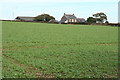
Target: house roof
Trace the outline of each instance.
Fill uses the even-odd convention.
[[[85,22],[85,19],[83,18],[78,18],[77,17],[78,21],[83,22]]]
[[[75,15],[73,14],[64,14],[64,16],[68,19],[77,19]]]

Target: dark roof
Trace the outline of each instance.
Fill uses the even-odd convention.
[[[15,19],[19,20],[28,21],[34,21],[35,19],[35,17],[23,17],[19,16]]]
[[[68,19],[77,19],[75,15],[67,14],[63,15]]]
[[[19,16],[15,19],[21,18],[20,19],[30,18],[28,19],[34,19],[36,17],[28,17]]]
[[[85,22],[85,19],[83,18],[78,18],[76,19],[80,22]]]

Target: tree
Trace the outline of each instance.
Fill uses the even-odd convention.
[[[90,18],[87,18],[87,22],[90,23],[96,23],[96,19],[92,17],[88,17]]]
[[[108,24],[110,22],[107,21],[104,23]]]
[[[106,14],[101,12],[102,13],[97,13],[92,15],[95,17],[97,23],[105,23],[103,22],[107,21],[107,15]]]
[[[35,17],[35,21],[43,21],[47,22],[51,20],[55,20],[55,18],[54,17],[49,15],[50,14],[40,14],[42,15],[37,15],[39,16]]]

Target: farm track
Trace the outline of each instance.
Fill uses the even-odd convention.
[[[46,75],[48,74],[44,74],[39,70],[41,69],[39,69],[36,67],[35,67],[28,65],[24,64],[20,64],[19,61],[15,60],[12,58],[5,55],[2,55],[5,57],[15,64],[17,64],[19,66],[26,68],[27,71],[25,71],[27,72],[22,74],[30,74],[28,75],[33,74],[34,74],[33,71],[35,71],[35,76],[38,78],[54,78],[56,76]],[[5,67],[3,68],[7,68],[9,67]],[[28,77],[30,76],[26,76],[26,78]]]
[[[3,48],[2,51],[7,50],[5,51],[14,50],[28,49],[31,49],[34,48],[32,49],[37,48],[46,48],[60,46],[64,46],[77,45],[107,45],[105,46],[110,45],[119,44],[117,43],[96,43],[92,44],[94,43],[82,44],[78,43],[76,44],[56,44],[44,46],[29,46],[25,48],[22,47],[22,46],[18,48],[14,47],[8,48]],[[15,44],[15,43],[14,42],[14,44]],[[3,43],[3,45],[4,45],[4,44]]]

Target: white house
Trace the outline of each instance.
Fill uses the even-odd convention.
[[[61,17],[60,23],[76,23],[85,22],[85,19],[83,18],[78,18],[73,14],[65,14],[65,12],[62,18]]]
[[[73,14],[65,14],[65,12],[62,18],[61,17],[60,23],[77,23],[78,21],[75,15]]]

